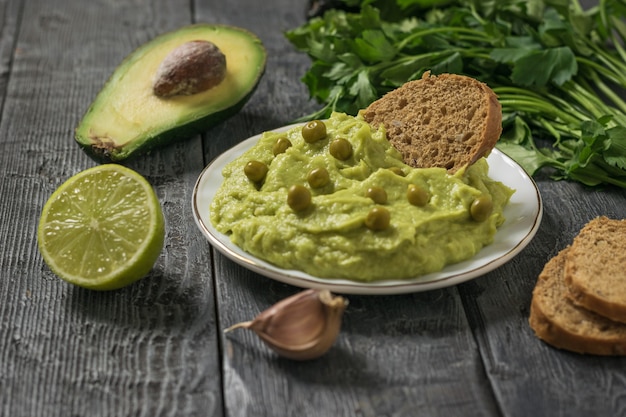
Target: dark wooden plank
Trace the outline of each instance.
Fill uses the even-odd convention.
[[[22,2],[13,0],[4,0],[0,2],[0,97],[3,99],[0,102],[0,115],[2,110],[2,105],[5,94],[11,66],[14,50],[14,44],[17,36],[18,24],[18,19],[21,13],[22,6]]]
[[[622,416],[626,411],[626,357],[608,358],[576,354],[552,348],[537,339],[528,324],[530,300],[537,277],[546,262],[560,250],[566,247],[584,224],[595,216],[604,215],[614,218],[626,218],[626,191],[614,188],[592,189],[570,182],[556,182],[543,177],[538,182],[544,203],[544,218],[535,239],[518,257],[491,274],[461,286],[461,293],[467,308],[468,316],[479,342],[487,373],[504,414],[510,416],[546,415],[563,416]]]
[[[602,357],[582,355],[552,348],[535,337],[527,322],[532,293],[537,277],[546,262],[560,250],[567,246],[586,222],[599,215],[605,215],[614,218],[626,218],[626,194],[624,190],[610,187],[593,189],[569,182],[556,182],[545,176],[537,179],[544,203],[544,219],[534,241],[513,261],[487,276],[461,286],[461,293],[484,358],[486,370],[504,415],[511,416],[545,415],[558,416],[623,416],[626,412],[626,359],[622,357]],[[597,5],[597,1],[581,0],[582,7],[587,8]]]
[[[448,416],[461,410],[464,416],[497,415],[489,385],[482,368],[482,361],[456,289],[452,288],[428,293],[385,297],[349,296],[350,303],[337,344],[328,355],[310,363],[299,363],[279,358],[259,341],[253,333],[242,330],[224,337],[224,396],[226,412],[235,415],[272,416],[276,415],[345,416],[415,415],[416,411],[428,416]],[[269,53],[267,70],[256,93],[240,114],[208,133],[205,138],[207,161],[244,138],[286,124],[316,108],[315,103],[308,102],[308,93],[300,80],[309,64],[308,58],[294,51],[282,34],[304,21],[306,2],[273,1],[271,7],[253,1],[237,3],[236,7],[227,7],[218,12],[198,5],[198,16],[213,21],[241,26],[253,31],[267,44]],[[279,300],[296,292],[297,288],[277,283],[250,272],[217,255],[216,264],[217,293],[221,328],[252,317]]]
[[[270,4],[251,1],[192,4],[159,0],[130,2],[67,2],[63,0],[0,1],[0,93],[5,93],[0,126],[0,236],[0,415],[20,416],[115,415],[293,415],[428,416],[623,415],[624,359],[586,357],[552,349],[535,338],[527,323],[530,293],[543,263],[570,241],[585,221],[598,214],[626,217],[624,190],[589,190],[574,184],[538,179],[547,212],[536,239],[514,261],[483,277],[457,287],[424,293],[396,296],[351,296],[340,338],[326,357],[301,364],[279,358],[248,331],[222,335],[224,327],[249,318],[299,289],[253,274],[218,255],[212,270],[210,247],[192,223],[190,191],[203,166],[225,149],[254,134],[280,126],[315,108],[299,79],[309,63],[306,57],[292,50],[282,32],[303,22],[305,2],[274,0]],[[154,183],[165,210],[168,227],[165,250],[149,277],[126,289],[110,293],[96,293],[67,286],[49,272],[39,257],[34,236],[41,207],[56,186],[75,172],[94,164],[74,145],[71,132],[85,109],[111,71],[132,49],[156,35],[192,21],[206,21],[246,27],[261,37],[269,51],[268,69],[256,93],[240,113],[203,135],[128,163]]]
[[[586,357],[555,351],[535,338],[527,323],[530,294],[537,275],[547,259],[569,241],[586,220],[599,213],[624,217],[624,191],[590,191],[574,184],[556,182],[544,177],[539,182],[547,206],[544,222],[534,243],[512,262],[486,276],[453,289],[395,297],[349,297],[351,302],[338,343],[328,356],[309,364],[299,364],[278,358],[250,332],[225,336],[225,406],[232,414],[283,415],[455,415],[620,415],[622,410],[623,359]],[[248,318],[298,289],[273,282],[245,270],[218,256],[216,267],[221,322],[223,327]],[[282,57],[270,57],[269,72],[260,86],[265,104],[252,101],[240,116],[241,123],[226,125],[209,138],[207,160],[243,138],[274,126],[260,117],[256,128],[248,113],[266,111],[269,116],[277,114],[300,116],[311,109],[305,95],[287,98],[269,86],[276,83],[272,65],[280,65],[287,49],[275,51]],[[237,21],[257,32],[262,38],[271,39],[272,27],[281,27],[281,13],[286,16],[293,12],[277,7],[274,15],[260,18],[258,24],[245,14]],[[286,63],[304,68],[308,64],[295,54]],[[590,389],[590,374],[603,381]],[[302,21],[299,17],[285,27],[294,27]],[[299,87],[287,78],[282,83],[292,83],[295,92]],[[252,14],[264,16],[261,9]]]
[[[0,301],[0,415],[7,416],[222,415],[220,367],[214,319],[213,291],[208,246],[195,226],[191,213],[191,189],[203,165],[200,137],[127,163],[148,178],[156,189],[164,209],[167,225],[166,246],[152,272],[141,282],[116,292],[98,293],[71,287],[53,276],[41,260],[36,248],[36,228],[41,208],[54,189],[70,175],[95,164],[73,142],[73,129],[96,93],[120,61],[136,47],[160,33],[192,22],[192,12],[188,2],[162,0],[126,2],[69,2],[61,0],[29,0],[23,2],[23,14],[15,13],[4,30],[10,32],[11,20],[21,17],[0,129],[0,173],[3,198],[0,202]]]
[[[456,290],[452,288],[424,293],[396,296],[348,296],[350,304],[344,318],[343,328],[336,344],[327,355],[312,362],[299,363],[279,358],[259,341],[253,333],[242,330],[226,335],[224,373],[225,405],[230,412],[241,411],[242,415],[373,416],[387,415],[410,416],[414,415],[443,416],[455,415],[472,416],[498,415],[489,385],[482,369],[481,359]],[[229,262],[218,262],[216,272],[220,287],[220,318],[224,326],[240,321],[298,290],[233,267]],[[233,307],[227,309],[223,304],[227,302]]]

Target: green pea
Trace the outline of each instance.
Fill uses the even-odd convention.
[[[429,200],[429,196],[427,192],[421,187],[415,184],[410,184],[407,188],[407,198],[410,204],[421,207],[427,204]]]
[[[302,185],[292,185],[288,191],[287,202],[290,207],[295,211],[302,211],[306,209],[310,206],[311,202],[311,194],[308,188]]]
[[[303,126],[301,131],[303,139],[308,143],[312,143],[316,142],[325,138],[327,133],[326,126],[322,121],[318,120],[314,120],[307,123]]]
[[[347,139],[339,138],[334,140],[330,143],[329,150],[330,154],[334,157],[339,160],[345,161],[351,157],[353,152],[351,143]]]
[[[285,137],[279,137],[274,144],[272,148],[272,151],[274,155],[275,156],[279,154],[284,153],[288,148],[292,146],[292,143]]]
[[[245,175],[253,182],[262,182],[268,172],[268,168],[266,164],[262,162],[254,160],[251,160],[245,165],[244,170]]]
[[[366,217],[365,222],[366,227],[370,229],[375,231],[379,231],[384,230],[389,227],[390,223],[390,211],[383,207],[373,207],[368,213]]]
[[[482,222],[488,219],[493,209],[493,202],[490,196],[486,195],[481,195],[475,199],[472,203],[470,207],[470,215],[475,221]]]
[[[320,167],[322,168],[315,168],[310,171],[307,176],[307,180],[309,184],[312,188],[320,188],[326,186],[330,181],[330,177],[328,172],[326,168]]]
[[[374,203],[379,204],[384,204],[386,203],[388,198],[387,195],[386,191],[382,187],[374,186],[367,189],[365,195],[371,199],[372,199]]]

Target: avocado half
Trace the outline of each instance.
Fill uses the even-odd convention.
[[[251,96],[264,73],[267,55],[261,40],[247,30],[226,25],[194,24],[159,36],[135,50],[119,65],[94,100],[77,126],[75,136],[77,143],[94,159],[105,162],[121,161],[175,141],[185,139],[205,130],[238,112]],[[153,94],[152,86],[155,74],[161,62],[172,50],[184,43],[196,40],[207,40],[216,45],[226,57],[227,72],[223,81],[211,89],[191,95],[160,98]]]

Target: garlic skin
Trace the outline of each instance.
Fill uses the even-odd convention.
[[[332,294],[327,290],[309,289],[296,294],[281,301],[256,316],[254,320],[236,324],[226,329],[227,332],[240,328],[252,330],[272,349],[280,355],[289,359],[302,361],[318,358],[327,352],[335,341],[340,331],[342,316],[348,304],[347,299]]]

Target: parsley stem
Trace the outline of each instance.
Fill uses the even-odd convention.
[[[412,15],[402,5],[421,3],[421,0],[354,0],[360,7],[359,12],[352,13],[341,10],[333,10],[286,34],[297,48],[308,53],[313,62],[303,80],[309,88],[311,97],[323,104],[322,109],[299,120],[327,117],[334,111],[353,114],[373,100],[428,71],[434,74],[449,72],[467,75],[487,83],[496,93],[502,106],[504,135],[500,143],[519,156],[519,162],[527,164],[533,173],[547,165],[556,170],[553,178],[575,180],[588,185],[613,184],[626,188],[626,150],[622,137],[626,135],[626,100],[619,90],[626,87],[626,0],[600,0],[597,6],[584,11],[579,0],[532,0],[521,7],[519,1],[496,1],[456,0]],[[552,139],[549,147],[538,148],[534,138]]]
[[[465,36],[464,39],[491,43],[489,42],[493,40],[484,32],[463,27],[443,26],[438,27],[432,27],[422,30],[420,30],[402,39],[397,45],[398,50],[402,50],[410,43],[416,39],[425,37],[425,36],[444,33],[448,35],[449,33],[470,35],[472,36]]]
[[[537,114],[550,115],[555,119],[563,121],[567,123],[573,123],[577,120],[569,115],[569,114],[549,105],[549,103],[531,100],[527,98],[504,98],[504,97],[499,100],[503,108],[507,108],[519,112],[521,111],[530,114]]]
[[[615,72],[604,66],[599,63],[585,57],[577,57],[577,61],[581,67],[586,69],[591,72],[596,72],[608,79],[610,79],[622,86],[626,86],[626,67],[621,70],[625,72]]]
[[[510,88],[506,89],[498,87],[494,87],[494,91],[498,96],[503,110],[522,111],[532,114],[543,115],[543,116],[550,115],[553,119],[562,121],[567,124],[577,124],[586,119],[584,115],[580,114],[573,109],[565,111],[553,104],[550,100],[540,96],[535,93],[529,93],[527,90]]]

